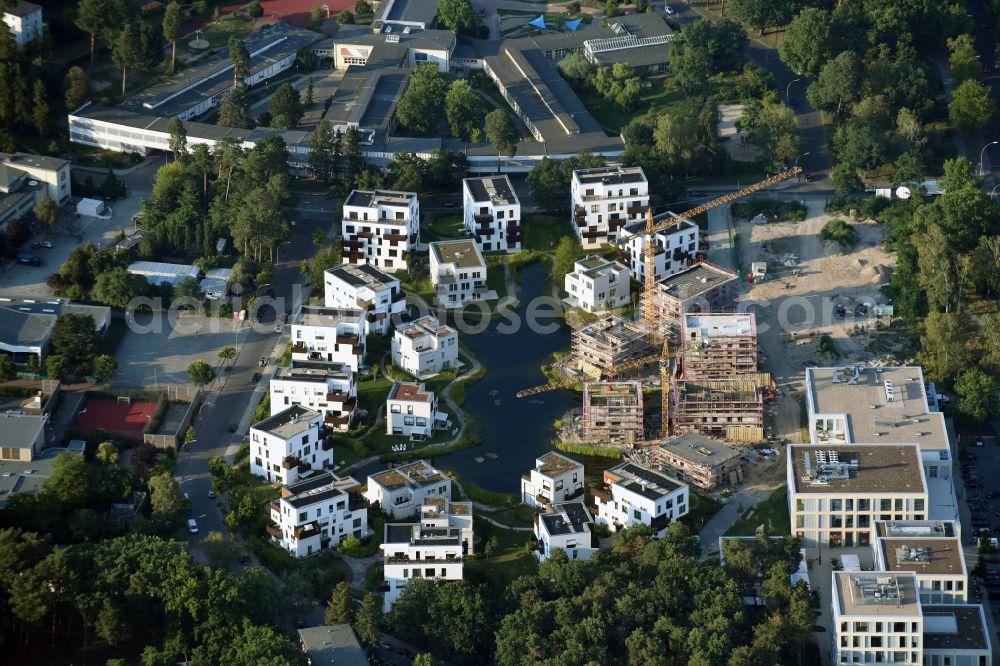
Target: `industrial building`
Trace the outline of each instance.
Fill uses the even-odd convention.
[[[678,436],[671,436],[664,441],[648,449],[652,465],[701,490],[709,492],[726,485],[734,485],[742,481],[746,475],[746,464],[741,451],[695,432],[688,432]]]
[[[508,177],[504,175],[478,178],[467,178],[463,180],[463,209],[465,230],[474,235],[475,240],[481,251],[486,252],[498,251],[507,252],[516,252],[521,249],[522,233],[520,203]]]
[[[680,347],[684,350],[681,359],[681,373],[686,379],[723,379],[757,372],[758,357],[757,334],[754,313],[700,313],[684,315]]]
[[[771,376],[765,372],[724,379],[692,379],[675,377],[672,381],[671,398],[671,418],[673,435],[695,431],[707,436],[731,442],[759,442],[765,440],[764,421],[764,403],[773,400],[775,387]]]
[[[738,285],[737,274],[709,262],[701,261],[675,274],[658,281],[652,306],[657,309],[657,320],[661,322],[669,334],[675,338],[681,334],[682,315],[689,313],[724,312],[732,307]]]
[[[618,236],[619,229],[631,222],[644,222],[649,201],[648,182],[641,167],[600,167],[573,171],[571,183],[571,201],[573,229],[584,248],[596,248],[605,243],[613,242]]]
[[[627,446],[644,440],[643,395],[641,382],[635,381],[623,382],[584,382],[581,427],[581,437],[586,442]]]
[[[84,305],[57,298],[43,299],[0,297],[0,352],[6,352],[16,365],[27,365],[30,361],[29,357],[34,356],[40,367],[48,352],[50,337],[58,317],[68,314],[93,317],[96,332],[101,336],[106,331],[111,321],[111,308],[104,306]]]
[[[650,333],[637,323],[629,322],[617,317],[608,316],[573,331],[571,337],[571,352],[575,363],[584,367],[595,368],[599,371],[614,372],[616,367],[628,361],[648,355],[651,349],[652,339]]]
[[[678,217],[672,211],[654,216],[654,224],[658,225],[672,218],[677,218],[674,226],[653,233],[655,275],[657,280],[673,275],[687,268],[696,260],[700,245],[700,231],[698,225],[690,220]],[[625,224],[618,228],[617,242],[624,246],[625,260],[633,279],[642,282],[645,276],[645,248],[647,237],[643,235],[646,225],[645,218]]]

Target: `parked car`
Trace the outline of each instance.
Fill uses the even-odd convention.
[[[196,520],[193,518],[188,518],[187,523],[188,529],[191,534],[197,534],[199,530]]]
[[[54,248],[54,244],[52,242],[45,240],[47,241],[42,241],[39,243],[40,247],[48,249],[50,249]]]
[[[266,356],[262,356],[259,361],[260,368],[261,367],[265,367],[268,363],[268,357]]]
[[[664,7],[664,13],[669,16],[671,16],[675,14],[675,12],[671,6],[665,4]]]
[[[36,267],[41,265],[41,258],[36,255],[26,254],[23,253],[18,255],[17,259],[17,263],[23,265],[36,266]]]
[[[210,489],[209,488],[207,495],[208,499],[214,499],[216,496],[214,490]]]
[[[260,379],[261,378],[261,374],[259,372],[255,372],[252,377],[252,381],[253,383],[257,383]]]

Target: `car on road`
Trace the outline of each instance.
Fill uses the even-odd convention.
[[[199,530],[196,520],[193,518],[188,518],[187,523],[188,529],[191,534],[197,534]]]
[[[976,447],[980,447],[984,446],[984,442],[982,438],[981,437],[977,437],[975,441],[975,445]]]
[[[210,489],[209,488],[207,495],[208,499],[214,499],[216,496],[214,490]]]
[[[260,367],[264,367],[268,364],[268,360],[269,360],[267,356],[262,356],[259,361],[259,363]]]
[[[813,182],[814,178],[813,178],[812,174],[806,173],[801,177],[807,182]]]
[[[236,432],[238,426],[234,423],[235,424],[231,424],[227,427],[227,431],[230,433]]]
[[[671,6],[665,4],[664,7],[664,13],[669,16],[671,16],[675,14],[675,12]]]
[[[41,265],[41,258],[36,255],[22,253],[18,255],[17,259],[17,263],[21,265],[27,265],[36,267]]]
[[[31,249],[37,249],[41,248],[50,249],[54,248],[53,242],[47,241],[37,241],[31,244]]]
[[[252,381],[253,383],[257,383],[260,379],[261,378],[261,374],[259,372],[255,372],[252,376]]]

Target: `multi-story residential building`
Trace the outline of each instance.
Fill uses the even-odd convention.
[[[554,550],[563,550],[569,559],[588,559],[599,550],[597,535],[593,532],[594,522],[583,500],[545,505],[543,513],[534,516],[534,534],[536,541],[536,556],[541,563],[550,556]]]
[[[467,178],[463,180],[463,198],[464,224],[467,231],[474,234],[476,243],[483,252],[499,251],[506,252],[518,252],[521,248],[522,236],[520,203],[508,177],[504,175],[478,178]]]
[[[419,242],[419,201],[416,193],[381,190],[369,191],[353,190],[343,205],[343,219],[342,226],[343,263],[356,264],[365,263],[393,272],[407,269],[409,257]]]
[[[382,509],[389,517],[394,519],[411,515],[430,498],[439,497],[450,498],[451,480],[424,460],[418,460],[399,467],[374,474],[369,476],[365,496],[371,504],[378,503]]]
[[[446,428],[450,422],[447,413],[438,411],[438,401],[434,392],[426,390],[424,384],[395,382],[388,395],[386,405],[386,434],[407,436],[413,439],[423,439],[431,437],[435,429]]]
[[[348,309],[360,308],[364,313],[366,335],[376,334],[381,335],[388,333],[390,325],[405,321],[406,309],[406,293],[401,289],[399,280],[368,264],[345,264],[324,270],[325,296],[325,306],[329,308]]]
[[[757,372],[757,339],[754,313],[701,313],[684,315],[680,347],[683,353],[680,360],[684,378],[725,379],[733,376]]]
[[[579,308],[592,313],[600,313],[627,306],[630,302],[630,293],[631,283],[628,269],[621,262],[606,259],[596,255],[590,255],[575,262],[573,272],[566,274],[563,286],[568,295],[564,300],[569,306]]]
[[[292,359],[303,361],[322,361],[341,364],[348,367],[353,372],[357,372],[364,360],[366,341],[364,314],[362,310],[332,308],[313,306],[302,306],[293,319],[291,327]]]
[[[658,281],[652,305],[657,310],[656,315],[667,333],[675,340],[679,337],[683,314],[687,313],[712,312],[723,312],[732,308],[738,285],[737,274],[733,272],[705,261],[700,261]]]
[[[557,452],[551,451],[536,459],[534,468],[527,473],[523,474],[521,480],[521,493],[522,503],[538,508],[544,507],[546,504],[567,502],[583,494],[584,468],[583,464]]]
[[[34,40],[43,37],[43,21],[42,6],[23,0],[15,0],[12,6],[7,7],[2,10],[2,18],[15,42],[19,46],[23,46]]]
[[[384,558],[383,576],[388,588],[384,596],[384,610],[389,611],[410,579],[425,578],[444,580],[463,580],[464,557],[473,552],[474,545],[472,503],[450,502],[445,496],[426,499],[421,505],[418,523],[397,524],[387,523],[382,547]]]
[[[876,523],[876,540],[874,546],[875,568],[880,571],[899,572],[912,572],[916,574],[920,601],[925,604],[951,604],[966,603],[968,599],[968,576],[961,542],[954,523],[949,521],[924,521],[920,522],[880,521]]]
[[[440,323],[435,317],[428,315],[396,328],[391,345],[393,363],[418,378],[425,379],[433,376],[444,370],[458,365],[458,333],[454,328]]]
[[[368,534],[367,515],[367,502],[360,494],[360,484],[351,477],[341,478],[329,472],[320,472],[283,487],[279,498],[270,503],[270,521],[265,530],[272,540],[296,557],[305,557],[326,548],[335,548],[347,535],[362,538]]]
[[[644,440],[643,399],[642,383],[638,381],[626,382],[584,382],[581,424],[581,437],[582,441],[620,445],[631,445]]]
[[[954,605],[922,604],[923,618],[923,666],[987,666],[992,663],[992,643],[988,626],[985,617],[984,607],[980,604],[962,604]]]
[[[720,379],[695,379],[674,376],[672,382],[670,411],[673,435],[692,431],[731,442],[754,443],[763,441],[765,437],[764,420],[764,404],[773,400],[776,388],[770,373],[755,373]]]
[[[486,264],[475,242],[471,240],[449,240],[429,243],[430,276],[437,300],[438,305],[446,308],[459,307],[470,301],[488,300],[490,296],[486,281]],[[494,299],[497,293],[493,292]]]
[[[342,431],[348,431],[356,413],[357,401],[356,376],[349,367],[336,363],[301,361],[293,359],[290,367],[278,367],[269,384],[271,416],[295,404],[323,413],[326,426]]]
[[[699,227],[693,221],[679,217],[671,211],[654,217],[654,224],[661,224],[671,219],[677,220],[674,225],[653,234],[655,276],[657,280],[677,273],[687,268],[695,261],[699,248]],[[646,227],[646,220],[640,219],[618,228],[617,241],[624,246],[626,264],[631,272],[631,277],[641,283],[645,278],[645,266],[646,238],[643,234]]]
[[[574,361],[581,366],[595,368],[601,372],[613,373],[616,367],[626,362],[643,357],[651,353],[652,347],[652,336],[641,324],[612,316],[608,316],[574,330],[571,335],[571,351]]]
[[[687,514],[689,507],[689,486],[659,472],[633,462],[626,461],[606,470],[603,475],[603,487],[593,490],[597,512],[596,522],[607,525],[613,532],[641,523],[651,527],[657,535],[662,535],[670,523]]]
[[[319,435],[323,417],[321,413],[298,405],[292,405],[282,411],[252,425],[249,432],[250,442],[250,472],[273,482],[288,485],[294,483],[302,476],[313,470],[326,469],[333,465],[333,446]]]
[[[923,644],[924,620],[914,574],[909,573],[861,572],[833,571],[832,576],[832,660],[833,664],[856,663],[882,663],[920,666],[923,661]]]
[[[742,451],[694,432],[687,432],[682,435],[670,437],[663,442],[649,449],[652,464],[681,480],[706,492],[725,485],[735,485],[745,478],[745,464]]]
[[[806,445],[792,445],[788,446],[787,469],[788,497],[792,533],[807,547],[869,546],[872,542],[876,520],[895,521],[926,520],[929,512],[928,491],[918,446],[911,444],[829,444],[824,446]]]
[[[641,167],[601,167],[592,169],[574,170],[571,182],[572,223],[574,229],[584,248],[594,248],[614,241],[620,228],[630,222],[644,220],[649,201],[647,180]]]

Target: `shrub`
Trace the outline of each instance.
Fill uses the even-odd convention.
[[[847,249],[854,245],[858,242],[859,238],[857,231],[850,225],[838,218],[834,218],[827,222],[820,232],[819,237],[821,241],[828,242],[832,242],[840,245],[842,249]]]

